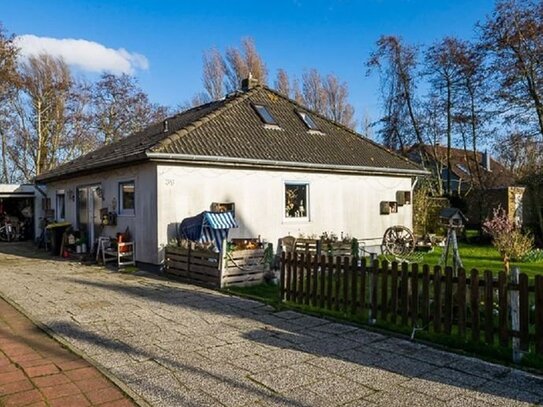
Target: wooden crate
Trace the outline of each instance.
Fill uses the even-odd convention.
[[[207,251],[194,249],[190,245],[188,248],[176,247],[167,247],[165,254],[165,269],[166,273],[174,275],[188,282],[214,287],[220,287],[220,272],[219,268],[220,262],[220,254]]]
[[[217,288],[231,286],[243,286],[259,284],[263,282],[266,269],[264,262],[264,249],[248,250],[241,250],[226,254],[221,264],[220,254],[202,250],[194,249],[191,244],[188,248],[176,247],[167,247],[165,254],[165,272],[180,278],[187,282]]]
[[[297,238],[295,244],[294,251],[299,254],[304,253],[305,255],[312,254],[310,255],[320,254],[321,248],[321,243],[319,239],[315,239]]]
[[[259,284],[263,282],[266,269],[264,261],[264,249],[257,249],[253,250],[240,250],[231,252],[226,254],[223,264],[221,283],[221,287],[234,286],[246,286]]]
[[[330,252],[325,254],[327,254],[333,256],[342,256],[340,257],[347,256],[351,256],[352,254],[352,243],[350,242],[335,242],[334,244],[333,242],[329,248],[328,245],[324,244],[322,250],[325,251],[331,250]]]

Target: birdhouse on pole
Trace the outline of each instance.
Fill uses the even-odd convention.
[[[459,229],[464,227],[468,223],[468,218],[457,208],[446,208],[441,210],[439,215],[441,224],[448,228],[454,228]]]

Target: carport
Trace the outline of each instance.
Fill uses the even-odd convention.
[[[27,184],[0,184],[0,218],[3,218],[4,214],[18,218],[25,223],[25,239],[34,239],[39,232],[39,218],[43,217],[42,202],[43,195],[35,185]]]

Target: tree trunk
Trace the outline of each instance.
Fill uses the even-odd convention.
[[[448,76],[446,80],[447,86],[447,103],[446,107],[447,113],[447,166],[447,194],[450,195],[451,193],[451,155],[452,133],[452,116],[451,112],[452,106],[452,96],[451,81]]]

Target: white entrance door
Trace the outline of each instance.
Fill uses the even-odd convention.
[[[85,235],[87,239],[87,247],[93,252],[95,248],[94,246],[96,240],[99,235],[101,226],[100,211],[102,207],[101,192],[101,186],[98,185],[78,187],[77,202],[78,226],[81,233]]]

